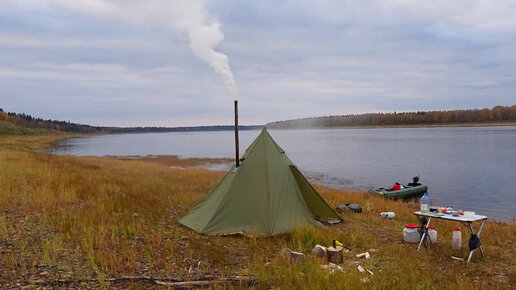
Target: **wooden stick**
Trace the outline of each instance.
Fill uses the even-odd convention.
[[[210,286],[222,284],[233,284],[243,286],[251,286],[257,284],[256,280],[252,277],[242,276],[237,276],[232,278],[221,278],[216,280],[198,281],[173,282],[154,281],[156,284],[162,286],[169,286],[175,288],[188,288],[195,287]]]
[[[126,282],[147,281],[158,285],[169,286],[179,288],[199,287],[220,284],[237,284],[247,286],[255,285],[258,283],[255,277],[247,276],[230,276],[232,277],[213,279],[215,278],[210,276],[204,277],[211,280],[183,281],[179,278],[165,277],[137,276],[124,276],[122,277],[113,277],[101,279],[100,280],[106,282]],[[67,284],[87,282],[98,282],[100,279],[94,278],[80,278],[78,279],[68,279],[46,280],[38,280],[27,282],[27,285],[33,284],[38,285]]]
[[[100,279],[101,281],[108,282],[119,282],[140,281],[144,281],[144,280],[152,282],[159,280],[166,281],[182,281],[178,278],[166,277],[162,277],[140,276],[123,276],[121,277],[113,277]],[[76,279],[67,279],[45,280],[35,280],[30,282],[39,285],[46,284],[66,284],[86,282],[97,282],[100,280],[97,278],[78,278]]]

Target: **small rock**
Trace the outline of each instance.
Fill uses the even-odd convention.
[[[345,211],[349,211],[353,212],[360,213],[362,212],[362,208],[360,204],[346,204],[342,205],[338,205],[336,209],[339,213],[341,213]]]
[[[46,277],[49,276],[49,273],[46,271],[44,271],[40,273],[41,278],[42,277]]]
[[[504,283],[508,283],[510,280],[508,276],[503,273],[498,273],[500,274],[495,275],[496,280],[499,282]]]

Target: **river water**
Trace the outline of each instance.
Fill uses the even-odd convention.
[[[416,174],[421,176],[420,182],[427,185],[434,205],[450,206],[483,214],[498,220],[516,221],[516,126],[502,127],[458,127],[412,128],[344,129],[291,130],[269,130],[269,132],[290,158],[305,174],[310,180],[329,187],[352,190],[391,186],[394,182],[409,183]],[[216,132],[157,133],[93,136],[67,139],[60,142],[48,153],[86,156],[177,155],[183,157],[223,157],[234,158],[234,133],[230,131]],[[260,131],[240,131],[241,154],[256,137]]]

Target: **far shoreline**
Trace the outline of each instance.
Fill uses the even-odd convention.
[[[368,126],[364,125],[356,126],[343,126],[321,127],[306,127],[298,128],[300,127],[290,128],[277,128],[273,126],[272,127],[264,126],[268,129],[273,130],[295,130],[318,129],[370,129],[393,128],[429,128],[452,127],[505,127],[516,126],[516,122],[495,122],[491,123],[460,123],[438,124],[422,124],[390,125],[374,125]]]

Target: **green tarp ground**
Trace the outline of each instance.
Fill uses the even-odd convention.
[[[204,234],[231,234],[240,233],[259,236],[270,236],[291,231],[295,226],[302,225],[322,226],[320,221],[324,220],[341,221],[340,217],[331,209],[286,155],[283,150],[272,138],[264,128],[261,133],[245,152],[241,159],[241,165],[237,168],[233,167],[205,198],[198,203],[188,214],[181,219],[180,223],[194,230]]]

